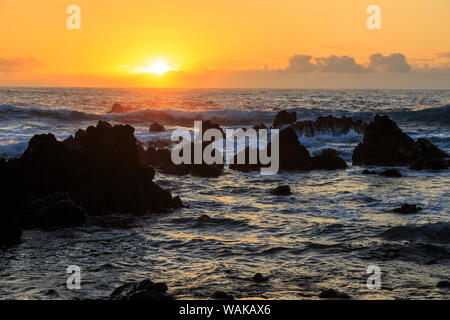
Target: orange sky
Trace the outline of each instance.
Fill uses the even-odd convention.
[[[369,62],[369,56],[378,52],[385,56],[395,53],[402,53],[411,67],[410,75],[401,81],[422,81],[450,88],[449,67],[450,47],[449,0],[379,0],[367,2],[360,0],[328,0],[316,1],[286,0],[184,0],[153,1],[149,0],[70,0],[0,0],[0,85],[81,86],[218,87],[222,86],[253,87],[255,82],[260,86],[273,87],[284,86],[308,86],[308,79],[320,85],[320,81],[342,77],[350,88],[355,75],[347,75],[345,71],[338,75],[324,74],[320,71],[292,75],[275,71],[289,67],[289,57],[296,55],[309,55],[313,57],[352,56],[356,63],[365,67]],[[180,66],[180,71],[160,76],[133,73],[134,69],[149,67],[156,59]],[[66,29],[67,7],[73,3],[81,8],[81,30]],[[374,3],[381,8],[381,30],[368,30],[366,8]],[[377,86],[376,78],[384,79],[387,75],[374,74],[369,85]],[[361,78],[371,78],[366,73]],[[392,75],[390,79],[394,79],[400,75]],[[387,82],[380,79],[380,85]]]

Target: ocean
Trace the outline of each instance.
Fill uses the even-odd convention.
[[[216,291],[224,291],[243,299],[316,299],[321,289],[334,288],[358,299],[450,299],[450,290],[436,288],[437,281],[450,280],[450,171],[415,171],[401,167],[403,177],[397,179],[361,174],[362,168],[351,164],[352,151],[362,139],[362,134],[351,131],[346,134],[323,133],[312,137],[300,135],[299,139],[314,156],[326,148],[334,148],[349,165],[348,170],[297,172],[281,172],[272,176],[262,176],[257,172],[247,173],[226,169],[219,178],[180,177],[157,173],[154,181],[190,206],[167,214],[154,214],[139,218],[115,217],[121,221],[121,228],[90,226],[45,232],[34,230],[24,231],[22,244],[0,251],[0,299],[106,299],[116,287],[127,282],[146,279],[166,282],[177,299],[207,299]],[[213,89],[119,89],[73,88],[0,88],[0,157],[8,158],[20,156],[33,134],[53,132],[59,140],[102,120],[133,125],[137,138],[145,143],[170,140],[171,130],[182,127],[192,128],[195,119],[211,119],[227,128],[249,127],[261,123],[270,124],[279,110],[297,111],[297,120],[312,120],[324,115],[347,116],[368,122],[377,114],[387,114],[406,133],[415,139],[423,137],[450,154],[450,90],[331,90]],[[79,265],[82,273],[81,290],[68,290],[66,286],[68,265]],[[381,271],[381,289],[367,289],[367,267],[377,265]],[[391,211],[404,203],[418,204],[424,209],[417,214],[401,215]],[[284,197],[271,195],[267,192],[280,184],[289,184],[293,193]],[[133,109],[130,113],[108,114],[114,102]],[[148,131],[151,122],[162,123],[169,130],[159,133]],[[257,272],[269,277],[269,282],[257,284],[249,279]],[[408,226],[399,233],[398,227]]]

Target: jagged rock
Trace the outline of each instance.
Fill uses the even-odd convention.
[[[89,215],[99,215],[116,213],[133,214],[141,215],[147,212],[162,212],[179,206],[174,201],[170,193],[152,182],[155,173],[153,168],[141,164],[138,152],[138,144],[134,134],[134,128],[128,125],[118,125],[112,126],[106,122],[100,121],[96,127],[91,126],[85,130],[77,130],[75,137],[71,136],[63,142],[57,141],[53,134],[35,135],[29,142],[28,148],[20,158],[8,161],[3,171],[5,176],[4,182],[8,187],[8,193],[13,195],[17,199],[39,199],[55,193],[67,192],[75,204],[84,208]]]
[[[312,157],[312,163],[313,169],[325,169],[329,170],[342,169],[346,169],[347,167],[347,163],[341,158],[337,156],[337,151],[334,149],[324,149],[320,155]]]
[[[138,110],[135,108],[122,106],[120,103],[114,103],[109,112],[108,112],[109,114],[114,113],[123,113]]]
[[[291,112],[285,111],[287,110],[283,110],[279,112],[278,112],[272,125],[273,128],[277,128],[281,125],[287,124],[291,124],[295,123],[297,119],[297,115],[295,111]]]
[[[426,139],[421,138],[416,142],[402,131],[388,116],[382,116],[376,115],[373,121],[368,124],[365,130],[363,141],[353,150],[352,160],[354,165],[402,166],[408,165],[411,169],[418,170],[427,169],[438,170],[448,168],[448,162],[444,159],[448,156],[441,150]]]
[[[377,174],[377,171],[373,170],[370,170],[366,169],[362,171],[362,174],[374,175]]]
[[[43,199],[39,199],[24,201],[20,214],[21,216],[22,226],[26,229],[38,228],[45,229],[49,229],[80,226],[85,223],[87,214],[85,209],[75,204],[70,197],[68,193],[55,193]]]
[[[322,290],[319,295],[319,298],[332,299],[349,299],[350,297],[349,295],[343,292],[333,289],[324,289],[326,290]]]
[[[389,177],[402,177],[402,175],[400,171],[396,169],[386,169],[379,173],[380,176]]]
[[[261,273],[256,273],[252,278],[253,281],[257,283],[269,282],[269,278],[268,277],[264,277]]]
[[[410,214],[415,213],[422,210],[422,208],[413,204],[408,204],[406,203],[401,206],[402,207],[394,208],[393,210],[394,212],[399,213],[406,214]]]
[[[266,129],[266,130],[268,129],[266,125],[262,124],[257,124],[253,126],[253,129],[258,130],[262,129]]]
[[[167,285],[164,283],[155,283],[150,280],[142,280],[144,281],[130,283],[126,284],[115,289],[112,293],[110,297],[111,300],[175,300],[172,296],[166,293],[168,289]]]
[[[263,166],[259,160],[259,150],[254,148],[248,147],[246,149],[240,152],[233,157],[233,163],[228,167],[232,170],[236,170],[244,172],[257,171],[259,171]],[[256,163],[250,163],[250,156],[251,152],[256,154]],[[238,160],[240,156],[244,156],[245,162],[243,163],[239,163]]]
[[[202,121],[202,134],[203,134],[209,129],[217,129],[222,133],[223,137],[225,137],[225,133],[223,129],[221,128],[219,124],[214,122],[210,120],[204,120],[206,121]]]
[[[330,115],[328,116],[322,116],[318,117],[315,121],[308,120],[300,121],[296,122],[294,126],[299,131],[300,135],[308,136],[311,137],[321,133],[330,133],[337,136],[338,135],[347,134],[351,130],[361,134],[364,133],[365,128],[367,124],[361,120],[354,120],[349,117],[343,116],[339,118]]]
[[[290,189],[289,185],[281,185],[272,190],[270,193],[276,195],[283,195],[281,196],[287,195],[291,195],[292,193]]]
[[[165,131],[165,130],[164,126],[158,123],[152,123],[149,128],[149,132],[160,132]]]

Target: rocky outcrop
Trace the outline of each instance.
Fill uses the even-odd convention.
[[[353,150],[352,160],[354,165],[402,166],[409,166],[413,169],[417,170],[428,169],[438,170],[448,168],[448,163],[444,158],[448,156],[426,139],[420,139],[416,142],[402,131],[388,116],[382,116],[376,115],[373,121],[368,124],[365,130],[363,141]]]
[[[253,281],[257,283],[261,283],[268,282],[269,280],[269,278],[264,276],[260,273],[256,273],[252,278]]]
[[[109,114],[116,113],[116,114],[128,112],[135,111],[138,109],[136,108],[123,106],[119,103],[114,103],[111,108],[109,112],[108,112]]]
[[[343,169],[347,168],[347,165],[343,159],[339,157],[334,149],[329,149],[325,150],[318,156],[312,157],[306,147],[301,144],[296,133],[292,127],[288,127],[279,132],[279,169],[282,170],[303,171],[327,169]],[[234,164],[230,165],[230,169],[244,171],[253,171],[260,170],[261,167],[265,167],[261,163],[258,156],[259,152],[256,152],[257,156],[257,163],[252,165],[249,161],[249,155],[252,149],[249,147],[240,152],[244,153],[246,161],[244,164],[238,164],[238,154],[233,157]],[[271,143],[270,142],[267,147],[271,151]]]
[[[175,300],[172,296],[166,293],[168,289],[167,285],[164,283],[155,283],[150,280],[142,280],[144,281],[130,283],[126,284],[115,289],[110,296],[110,300],[170,300]]]
[[[21,223],[24,229],[30,229],[34,228],[49,229],[71,227],[81,226],[85,223],[87,215],[85,209],[75,204],[70,197],[68,193],[55,193],[43,199],[27,200],[23,201],[20,212],[20,217]]]
[[[281,185],[270,191],[272,192],[269,193],[276,195],[280,195],[284,196],[287,195],[291,195],[292,193],[290,188],[289,185]]]
[[[313,157],[312,160],[313,169],[317,169],[318,170],[322,169],[329,170],[341,169],[345,169],[348,167],[346,162],[341,158],[337,155],[337,151],[334,149],[324,149],[321,154]]]
[[[347,294],[334,289],[325,289],[321,291],[319,295],[319,298],[330,299],[350,299],[350,296]]]
[[[278,112],[272,125],[273,128],[278,128],[282,125],[291,124],[295,123],[297,119],[297,115],[295,111],[293,112],[289,112],[285,110],[281,110],[283,111]]]
[[[380,176],[389,177],[402,177],[402,175],[400,171],[396,169],[385,169],[379,173]]]
[[[149,132],[161,132],[165,131],[165,127],[162,125],[158,123],[152,123],[149,128]]]
[[[406,203],[401,206],[402,207],[394,208],[393,210],[394,212],[404,214],[410,214],[418,212],[422,210],[422,208],[414,204],[408,204]]]
[[[0,215],[0,247],[8,247],[20,243],[22,233],[22,229],[18,220],[11,212],[6,212],[4,207],[2,207],[2,212]]]
[[[58,141],[52,134],[35,135],[29,142],[28,148],[20,158],[9,160],[3,170],[4,180],[0,183],[7,186],[7,191],[15,201],[19,202],[25,199],[43,199],[50,195],[63,192],[68,194],[73,203],[85,209],[89,215],[100,215],[118,213],[141,215],[150,212],[161,212],[181,206],[179,200],[175,200],[169,192],[154,184],[152,180],[155,173],[153,168],[142,164],[139,158],[137,141],[134,135],[134,128],[128,125],[118,125],[112,126],[108,123],[100,121],[96,127],[91,126],[84,130],[77,130],[75,137],[71,136],[63,142]],[[70,203],[64,202],[54,204],[46,209],[41,217],[52,217],[56,219],[63,219],[55,213],[62,208],[72,206],[71,210],[76,211],[75,207]],[[64,219],[57,222],[65,224]]]
[[[298,130],[300,135],[311,137],[320,134],[331,134],[336,136],[344,134],[348,134],[352,130],[360,134],[364,133],[365,128],[367,124],[361,120],[354,120],[349,117],[343,116],[339,118],[338,118],[331,115],[327,116],[322,116],[318,117],[315,121],[309,120],[299,121],[295,123],[294,127]]]

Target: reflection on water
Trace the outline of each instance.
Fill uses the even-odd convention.
[[[91,227],[62,230],[48,233],[26,231],[23,244],[2,253],[0,272],[0,294],[2,298],[56,299],[61,298],[107,298],[114,288],[125,282],[147,278],[167,282],[171,291],[179,298],[209,298],[215,290],[227,291],[242,299],[260,298],[291,299],[316,298],[322,288],[337,288],[358,299],[399,298],[450,298],[448,290],[434,288],[437,282],[448,277],[450,254],[448,244],[431,244],[424,241],[388,241],[379,235],[393,226],[412,224],[429,224],[437,222],[449,222],[448,172],[434,173],[419,173],[407,171],[405,178],[395,179],[361,175],[360,168],[352,167],[345,171],[333,172],[283,173],[275,176],[263,177],[256,173],[239,173],[227,170],[225,175],[216,179],[206,179],[157,175],[157,182],[179,195],[191,207],[168,214],[155,215],[135,220],[133,228],[120,230]],[[65,268],[73,263],[82,268],[82,290],[70,291],[65,288],[66,277]],[[382,288],[376,292],[366,289],[366,267],[372,264],[378,265],[382,272]],[[418,203],[425,209],[420,213],[412,215],[396,215],[389,210],[403,202]],[[293,192],[292,196],[282,197],[272,195],[267,192],[277,184],[289,184]],[[268,283],[257,284],[249,280],[257,271],[271,277]]]

